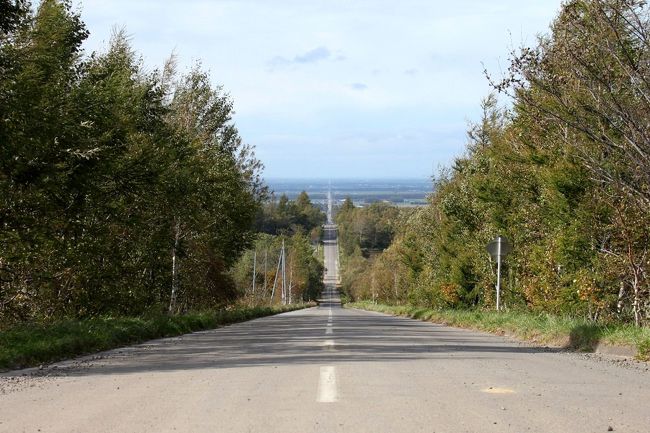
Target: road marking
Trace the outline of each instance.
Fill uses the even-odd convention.
[[[324,403],[332,403],[338,401],[337,390],[336,371],[334,366],[322,366],[320,369],[320,377],[318,391],[317,402]]]
[[[333,332],[332,328],[328,326],[326,329],[326,330],[325,334],[327,335],[328,334],[332,334]]]
[[[333,349],[335,345],[334,341],[332,340],[327,340],[321,345],[326,349]]]
[[[481,390],[482,392],[492,394],[512,394],[516,393],[513,389],[507,388],[490,387],[485,389]]]

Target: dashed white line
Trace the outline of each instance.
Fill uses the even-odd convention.
[[[317,402],[324,403],[332,403],[338,401],[337,388],[336,371],[334,366],[322,366],[320,369],[320,377],[318,389]]]

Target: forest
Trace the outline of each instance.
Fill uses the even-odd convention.
[[[288,286],[295,300],[313,299],[320,288],[321,262],[313,252],[320,239],[324,216],[304,192],[295,200],[271,197],[261,177],[262,164],[241,137],[233,120],[233,101],[199,64],[180,73],[173,56],[159,69],[149,70],[131,46],[124,30],[116,32],[104,52],[85,53],[82,46],[89,32],[69,1],[44,0],[35,10],[28,1],[1,2],[0,27],[0,272],[0,326],[33,321],[141,314],[152,311],[173,313],[226,305],[241,299],[254,303],[285,303],[273,287]],[[482,101],[482,119],[468,127],[466,151],[438,175],[426,208],[400,209],[381,203],[358,209],[348,199],[337,214],[343,262],[343,288],[350,297],[439,308],[473,309],[494,307],[495,265],[484,248],[496,235],[506,236],[515,247],[504,263],[503,302],[504,308],[569,315],[605,323],[615,321],[645,325],[650,317],[649,249],[650,159],[650,44],[648,7],[639,0],[574,0],[564,3],[548,34],[540,36],[536,45],[512,50],[508,71],[498,76],[485,72],[494,92]],[[282,267],[286,278],[275,278]]]
[[[650,20],[646,3],[634,0],[572,0],[564,3],[548,34],[540,36],[536,46],[513,50],[507,73],[497,77],[485,72],[495,92],[482,101],[482,118],[468,128],[465,154],[436,176],[434,190],[426,207],[391,218],[391,243],[368,259],[350,250],[347,232],[356,232],[359,236],[356,246],[361,248],[372,230],[358,228],[371,219],[348,218],[348,205],[344,206],[338,218],[347,259],[342,288],[354,299],[371,299],[389,303],[421,305],[430,308],[474,309],[495,308],[496,267],[485,249],[489,241],[499,235],[506,236],[514,246],[513,253],[504,260],[503,296],[505,309],[568,315],[603,323],[620,322],[647,325],[650,321],[650,212],[650,78]],[[373,225],[382,233],[385,222]]]
[[[245,295],[237,268],[249,248],[263,244],[275,261],[279,235],[287,236],[288,268],[298,299],[313,297],[318,288],[311,242],[323,217],[304,194],[295,204],[281,198],[276,206],[261,178],[262,163],[256,159],[253,148],[243,142],[233,121],[233,101],[199,64],[180,74],[173,55],[160,69],[149,70],[131,46],[125,31],[117,31],[104,52],[85,53],[81,45],[90,33],[69,1],[43,0],[35,9],[28,1],[0,2],[0,231],[0,328],[22,323],[168,312],[175,313],[230,305]],[[265,280],[275,276],[275,265],[270,268]],[[258,229],[270,235],[259,236]]]

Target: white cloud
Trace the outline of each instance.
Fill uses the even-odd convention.
[[[315,48],[303,54],[295,56],[293,62],[296,63],[312,63],[329,58],[331,54],[329,50],[325,47],[321,47]]]
[[[112,25],[125,26],[136,48],[151,68],[161,65],[174,49],[183,65],[188,66],[196,59],[201,59],[213,78],[233,96],[237,113],[236,119],[245,140],[257,146],[269,174],[308,175],[313,160],[321,157],[321,146],[334,146],[342,157],[333,175],[343,175],[352,170],[375,172],[380,156],[363,159],[359,155],[365,148],[362,140],[341,142],[343,136],[388,136],[381,146],[392,147],[404,174],[429,170],[433,160],[444,163],[463,149],[466,118],[476,118],[480,101],[490,90],[483,75],[483,64],[494,72],[507,68],[507,53],[521,43],[533,44],[537,33],[546,31],[562,0],[492,0],[458,0],[454,2],[439,0],[330,0],[326,2],[295,0],[165,0],[82,0],[82,15],[92,34],[88,44],[89,49],[95,49],[108,39]],[[289,164],[286,156],[276,151],[281,142],[284,154],[293,152],[303,156]],[[390,153],[382,153],[388,164]],[[409,133],[418,139],[405,140]]]
[[[282,67],[317,63],[331,58],[332,54],[328,48],[323,46],[321,46],[310,50],[302,54],[299,54],[290,59],[280,56],[273,57],[268,63],[269,66],[272,71]],[[338,61],[344,59],[344,57],[340,55],[334,59]]]

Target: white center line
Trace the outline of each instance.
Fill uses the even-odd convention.
[[[317,402],[324,403],[330,403],[338,401],[337,390],[336,371],[334,366],[322,366],[320,369],[320,377],[318,391]]]

